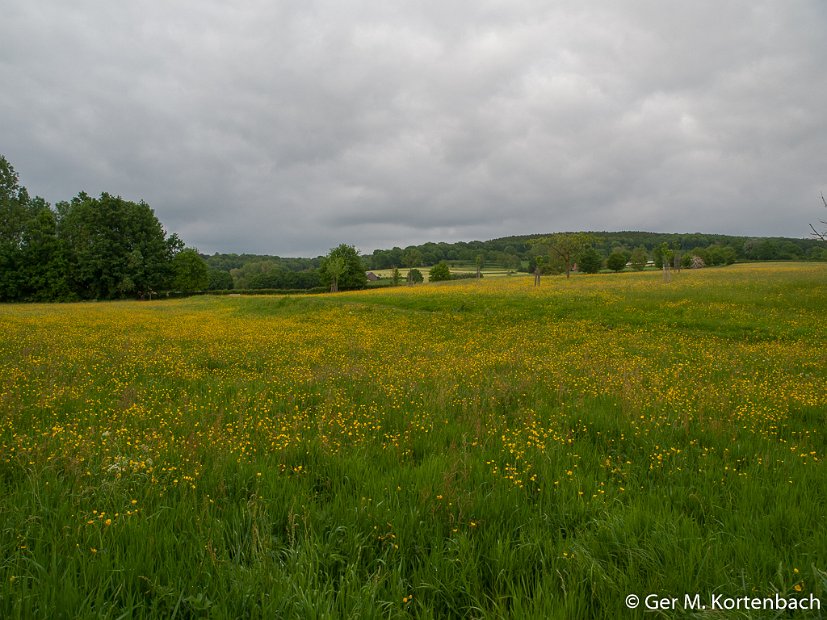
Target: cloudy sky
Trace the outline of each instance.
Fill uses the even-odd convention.
[[[569,230],[637,230],[807,237],[809,222],[825,219],[819,193],[827,191],[827,7],[825,0],[606,1],[459,0],[252,0],[234,3],[221,0],[134,0],[128,3],[85,0],[6,0],[0,26],[0,152],[14,165],[25,187],[52,202],[105,191],[149,203],[166,227],[203,252],[251,252],[295,256],[315,256],[344,241],[368,252],[378,247]]]

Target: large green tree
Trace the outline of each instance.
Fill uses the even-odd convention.
[[[26,223],[30,216],[28,206],[29,200],[27,192],[19,183],[19,178],[13,167],[4,157],[0,155],[0,301],[19,300],[22,277],[19,271],[22,260],[21,251]]]
[[[164,229],[149,206],[143,202],[135,203],[104,193],[97,199],[82,193],[70,201],[58,204],[58,235],[66,245],[69,265],[68,280],[73,291],[81,298],[105,299],[146,294],[169,287],[172,274],[172,260],[181,243],[175,234],[167,239]]]
[[[595,248],[587,245],[577,256],[578,268],[582,273],[595,274],[599,272],[602,266],[602,258]]]
[[[28,301],[44,301],[68,299],[72,298],[66,280],[67,263],[65,247],[58,238],[56,215],[42,199],[35,199],[31,218],[27,221],[23,234],[20,254],[21,260],[18,271],[20,276],[19,298]]]
[[[559,271],[565,271],[567,279],[569,277],[571,270],[575,261],[585,250],[593,245],[596,241],[595,237],[586,233],[557,233],[550,236],[533,240],[534,244],[548,247],[548,249],[552,264],[559,264]]]
[[[174,257],[172,262],[173,278],[172,285],[174,289],[181,291],[199,291],[207,289],[210,283],[210,277],[208,268],[206,263],[195,249],[187,248],[177,253]]]
[[[25,188],[19,184],[18,174],[4,156],[0,156],[0,301],[45,301],[55,299],[64,299],[70,297],[65,280],[66,263],[64,248],[57,236],[55,215],[46,201],[38,197],[30,198]]]
[[[323,285],[334,291],[341,290],[360,289],[367,286],[367,278],[363,262],[354,245],[341,244],[332,249],[322,261],[320,272]]]

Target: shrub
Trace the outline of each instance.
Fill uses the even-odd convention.
[[[451,274],[448,265],[445,261],[441,261],[432,267],[429,272],[429,278],[431,282],[443,281],[451,280]]]

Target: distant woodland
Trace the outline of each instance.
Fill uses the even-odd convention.
[[[0,155],[0,301],[65,301],[95,299],[140,298],[197,291],[242,290],[281,292],[329,290],[331,267],[339,263],[334,254],[352,246],[339,245],[327,257],[297,258],[249,254],[201,254],[186,245],[175,233],[168,234],[146,202],[131,202],[106,193],[96,198],[83,193],[52,206],[39,197],[30,197],[10,163]],[[638,232],[594,232],[514,236],[485,241],[429,243],[384,249],[350,260],[349,271],[442,266],[460,269],[495,267],[514,272],[566,273],[576,264],[586,273],[607,269],[645,268],[650,262],[658,266],[666,250],[678,266],[715,266],[741,261],[794,260],[827,261],[827,248],[821,239],[759,238],[695,233],[681,234]],[[341,289],[366,286],[364,278],[344,274]],[[558,244],[577,239],[576,249],[561,262]]]

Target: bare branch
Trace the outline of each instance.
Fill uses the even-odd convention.
[[[811,235],[823,241],[827,241],[827,228],[823,232],[819,232],[811,223],[809,228],[813,231]],[[823,204],[827,209],[827,201],[822,192],[821,196]],[[820,223],[827,226],[827,221],[823,220],[819,220]]]

